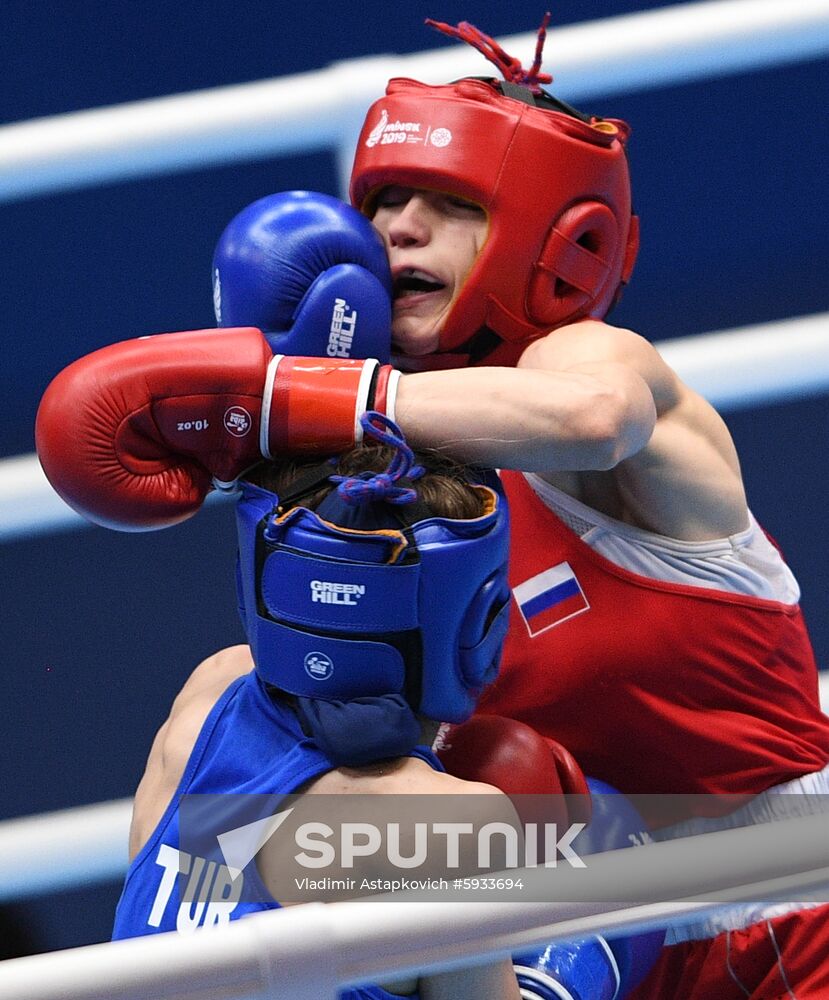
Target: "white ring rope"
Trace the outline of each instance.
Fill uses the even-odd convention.
[[[128,866],[127,849],[133,799],[127,798],[0,822],[0,903],[78,887],[116,881],[122,878]]]
[[[723,412],[829,391],[829,312],[789,320],[735,329],[725,332],[685,337],[661,342],[656,345],[666,361],[688,385],[697,391]]]
[[[723,908],[723,901],[820,900],[829,885],[829,848],[825,816],[811,816],[615,851],[590,857],[586,868],[506,872],[532,879],[546,877],[550,893],[568,903],[462,902],[407,902],[388,896],[383,900],[309,905],[254,915],[221,928],[185,936],[165,934],[8,961],[0,966],[0,1000],[150,1000],[167,996],[216,999],[256,995],[297,1000],[333,998],[338,985],[353,985],[406,973],[470,964],[488,955],[504,955],[530,945],[602,931],[643,930],[696,919]],[[637,904],[594,902],[610,894],[619,899],[637,899]]]
[[[126,798],[0,822],[0,903],[75,887],[88,886],[121,878],[127,870],[127,846],[133,799]],[[819,674],[820,701],[824,712],[829,713],[829,669]]]
[[[409,56],[387,55],[340,62],[313,72],[17,123],[0,128],[0,202],[122,179],[352,144],[355,127],[370,102],[380,95],[391,76],[410,76],[434,83],[482,72],[483,58],[468,46],[453,45]],[[788,4],[773,0],[708,0],[563,27],[549,33],[544,67],[555,74],[559,96],[575,101],[817,57],[829,52],[829,0],[800,0]],[[522,34],[500,39],[508,52],[533,53],[534,35]]]
[[[656,344],[664,357],[686,381],[723,412],[767,402],[829,391],[829,312],[813,316],[662,342]],[[56,530],[79,527],[86,523],[60,500],[46,480],[34,455],[0,459],[0,542]]]

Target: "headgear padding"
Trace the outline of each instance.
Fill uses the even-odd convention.
[[[547,95],[536,96],[516,84],[470,78],[437,87],[400,77],[389,82],[386,94],[370,108],[359,139],[349,192],[354,205],[371,217],[377,192],[390,185],[438,190],[473,201],[486,209],[489,226],[487,238],[442,329],[439,352],[469,351],[468,340],[485,327],[507,343],[486,361],[513,363],[528,343],[559,326],[587,317],[604,317],[632,270],[638,246],[638,224],[632,215],[628,166],[624,148],[630,129],[619,120],[583,120],[565,112]]]
[[[267,682],[297,697],[344,702],[374,696],[401,695],[414,711],[438,721],[460,722],[469,717],[481,692],[496,676],[507,625],[510,593],[507,580],[509,537],[507,503],[494,473],[469,484],[483,499],[483,514],[465,520],[439,516],[415,496],[417,488],[398,491],[413,497],[352,505],[346,487],[370,485],[361,476],[345,482],[327,496],[314,512],[300,504],[328,480],[333,467],[324,464],[303,477],[300,488],[283,497],[244,481],[237,511],[241,613],[258,674]],[[394,472],[373,477],[380,480],[396,478]]]

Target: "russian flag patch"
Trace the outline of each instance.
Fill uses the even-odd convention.
[[[569,563],[563,562],[525,581],[513,589],[514,596],[530,636],[534,636],[564,621],[589,609],[589,604]]]

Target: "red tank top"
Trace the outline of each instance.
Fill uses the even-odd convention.
[[[758,793],[774,785],[823,768],[829,760],[829,720],[820,710],[815,660],[799,606],[720,591],[657,581],[620,568],[590,548],[543,504],[520,473],[503,473],[512,524],[510,579],[513,594],[510,628],[499,678],[483,697],[479,711],[513,717],[564,743],[586,771],[627,793]]]

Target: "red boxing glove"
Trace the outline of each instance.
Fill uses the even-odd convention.
[[[459,725],[450,727],[442,738],[443,746],[437,751],[437,755],[449,774],[467,781],[478,781],[493,785],[511,797],[547,795],[569,797],[552,800],[552,816],[547,818],[564,826],[570,823],[590,821],[590,793],[584,774],[572,755],[559,743],[541,735],[525,723],[499,716],[478,715]],[[524,820],[531,818],[525,815],[533,802],[529,799],[515,805]]]
[[[262,458],[310,453],[333,454],[351,447],[361,436],[360,417],[368,408],[391,414],[398,372],[373,360],[296,358],[273,355],[263,334],[253,327],[164,334],[107,346],[71,364],[50,383],[37,414],[36,441],[39,458],[52,487],[74,509],[93,522],[122,530],[147,530],[177,524],[197,511],[213,485],[225,487]]]

